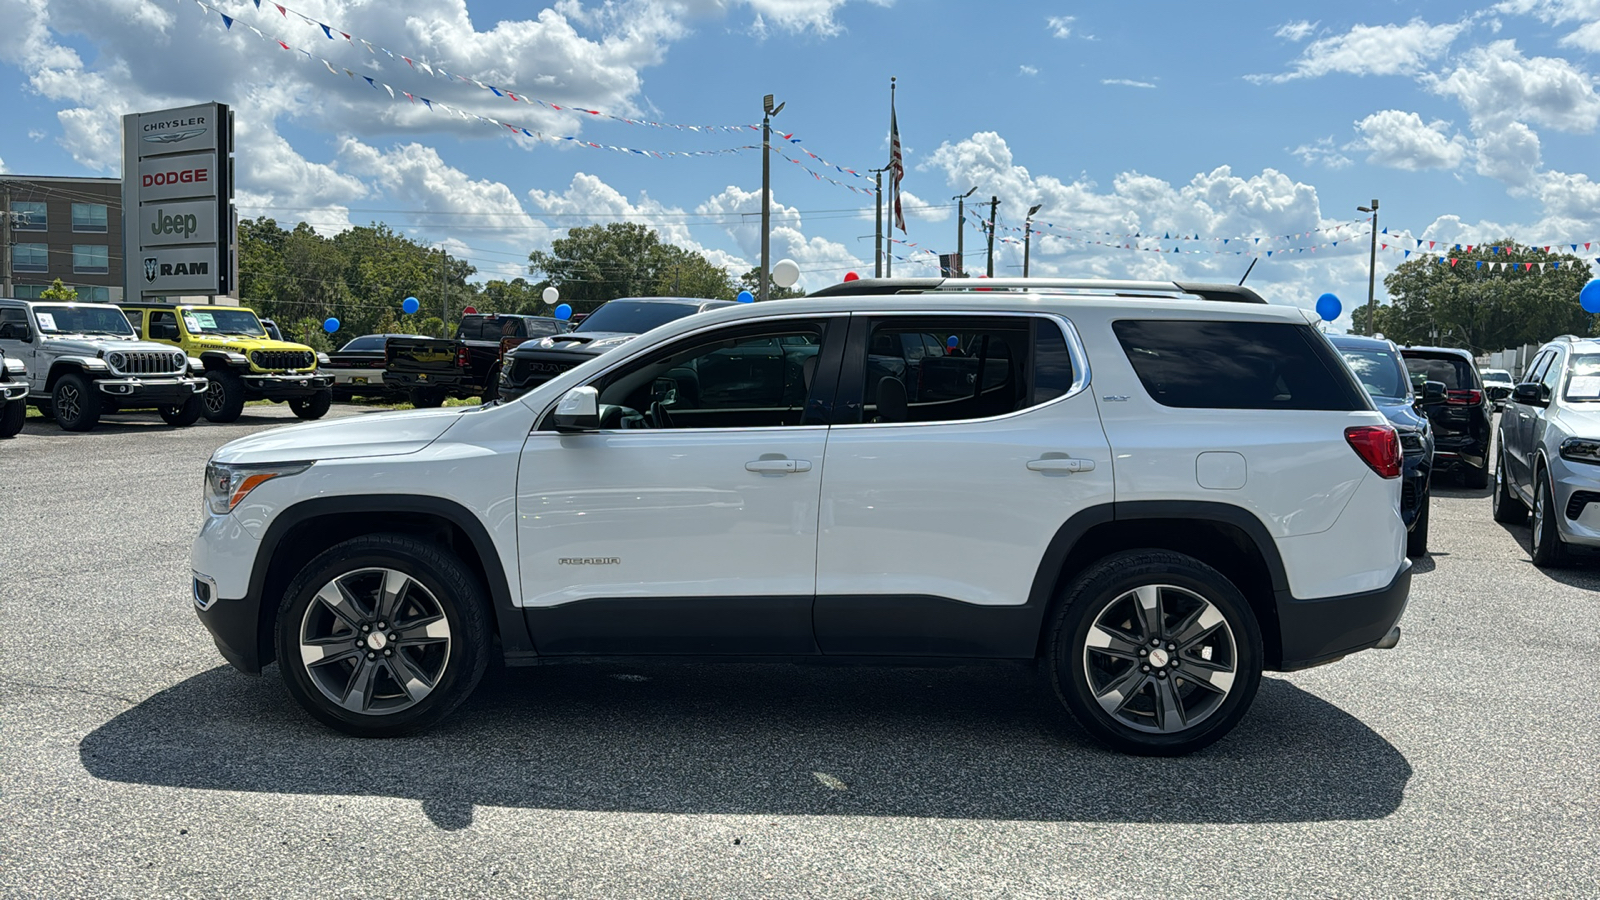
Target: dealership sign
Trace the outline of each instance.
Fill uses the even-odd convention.
[[[124,226],[125,298],[130,301],[182,294],[222,295],[231,293],[236,246],[232,175],[233,118],[227,105],[214,103],[124,116],[123,215]]]

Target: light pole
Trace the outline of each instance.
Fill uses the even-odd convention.
[[[1377,245],[1379,200],[1375,197],[1371,202],[1371,206],[1359,206],[1358,211],[1372,214],[1372,237],[1369,264],[1368,328],[1366,333],[1371,336],[1376,334],[1375,321],[1375,262]]]
[[[764,301],[769,300],[770,241],[770,119],[778,114],[786,104],[781,103],[774,106],[774,96],[770,94],[763,96],[763,109],[764,113],[762,127],[763,137],[760,278],[757,300]]]
[[[953,197],[958,203],[958,218],[957,266],[956,277],[965,277],[964,266],[964,201],[979,189],[975,186],[964,194]]]
[[[882,173],[886,170],[881,168],[871,170],[875,176],[875,192],[876,204],[874,278],[882,278],[884,274],[883,239],[883,212]]]
[[[999,202],[998,196],[992,196],[987,238],[987,277],[994,278],[994,245],[997,222],[997,210]]]
[[[1023,277],[1027,278],[1029,275],[1030,253],[1031,245],[1031,219],[1041,208],[1043,204],[1036,204],[1029,209],[1025,220],[1025,235],[1024,250]]]

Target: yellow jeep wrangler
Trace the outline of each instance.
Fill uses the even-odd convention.
[[[136,331],[147,340],[177,345],[203,366],[208,385],[203,397],[205,417],[214,422],[232,422],[239,417],[246,401],[264,399],[279,402],[287,401],[295,414],[302,419],[319,419],[331,406],[333,377],[317,372],[319,362],[326,364],[327,356],[301,344],[272,340],[253,311],[242,307],[197,305],[123,304],[124,311]]]

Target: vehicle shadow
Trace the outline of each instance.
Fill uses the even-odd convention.
[[[1395,747],[1350,715],[1281,678],[1265,678],[1253,709],[1233,735],[1203,752],[1177,759],[1127,757],[1102,750],[1075,726],[1032,672],[984,668],[896,669],[783,666],[618,666],[595,664],[492,672],[473,700],[438,728],[417,736],[385,740],[352,739],[314,723],[289,699],[275,670],[254,679],[220,666],[156,694],[87,735],[80,744],[80,762],[96,778],[119,782],[211,790],[400,797],[419,800],[426,815],[441,829],[466,828],[476,806],[697,814],[850,815],[1055,821],[1227,823],[1377,819],[1397,809],[1413,769]]]
[[[1567,550],[1568,565],[1564,567],[1538,569],[1541,574],[1563,584],[1593,591],[1600,591],[1600,552],[1592,548],[1568,545]],[[1529,526],[1497,523],[1526,554],[1531,542],[1531,531]],[[1525,559],[1524,564],[1532,566],[1531,559]]]

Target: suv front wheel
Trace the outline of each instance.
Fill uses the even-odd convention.
[[[1057,695],[1087,732],[1115,750],[1136,755],[1180,756],[1207,746],[1230,732],[1248,709],[1259,686],[1264,658],[1259,628],[1246,600],[1234,585],[1214,569],[1187,555],[1161,550],[1137,550],[1114,554],[1091,566],[1070,584],[1055,620],[1049,647],[1052,679]]]
[[[203,413],[208,420],[215,423],[226,423],[236,421],[242,413],[246,399],[245,394],[246,390],[243,378],[234,372],[224,369],[215,369],[205,373],[208,381],[207,389],[203,394],[204,409]]]
[[[423,729],[443,719],[471,694],[485,670],[491,644],[484,588],[456,555],[437,544],[399,533],[355,537],[332,547],[308,563],[290,584],[279,607],[276,625],[276,651],[289,693],[315,718],[343,732],[362,737],[391,737]]]

